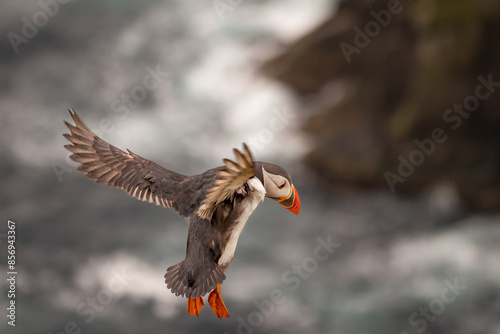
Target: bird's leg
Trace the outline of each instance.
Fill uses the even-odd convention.
[[[190,298],[188,299],[188,303],[187,310],[188,308],[188,313],[192,315],[199,316],[199,313],[203,305],[204,305],[202,296],[198,298]]]
[[[208,301],[215,314],[220,318],[225,317],[229,318],[229,314],[221,296],[221,286],[220,284],[209,294]]]

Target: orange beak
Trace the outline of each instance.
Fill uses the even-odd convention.
[[[297,192],[294,186],[292,184],[292,191],[291,195],[287,198],[281,201],[279,201],[279,204],[283,206],[286,209],[297,215],[299,214],[300,210],[300,200]]]

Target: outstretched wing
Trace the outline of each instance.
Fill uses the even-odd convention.
[[[202,204],[198,210],[198,215],[202,218],[207,219],[211,217],[217,205],[226,200],[233,197],[236,194],[245,194],[245,188],[244,186],[247,181],[254,176],[254,162],[250,152],[246,144],[243,144],[244,149],[243,153],[235,149],[233,150],[237,159],[237,163],[228,159],[223,160],[225,164],[224,168],[218,171],[217,172],[217,178],[214,182],[213,187],[209,189],[205,198]]]
[[[178,185],[187,178],[186,176],[170,171],[151,161],[143,158],[130,151],[126,153],[103,140],[93,133],[78,116],[74,110],[70,109],[70,114],[75,123],[75,127],[65,121],[66,126],[70,129],[71,133],[62,135],[73,144],[63,146],[74,154],[69,157],[80,165],[77,170],[86,173],[86,178],[95,179],[97,183],[123,189],[130,195],[138,199],[173,209],[183,216],[189,216],[190,212],[174,200],[174,196],[179,189]]]

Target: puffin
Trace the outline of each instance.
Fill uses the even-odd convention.
[[[94,179],[96,183],[122,189],[134,198],[172,209],[181,216],[190,218],[187,240],[186,255],[184,260],[167,268],[165,278],[166,287],[175,295],[188,298],[187,309],[189,314],[198,316],[203,305],[203,297],[208,293],[208,302],[215,314],[220,318],[230,317],[221,295],[221,285],[226,277],[225,272],[233,259],[239,237],[247,221],[260,202],[266,197],[275,200],[284,208],[298,216],[300,209],[300,200],[289,173],[276,164],[254,161],[247,145],[243,142],[243,150],[234,149],[235,160],[223,159],[224,165],[208,170],[201,174],[188,176],[169,170],[150,160],[143,158],[129,150],[123,151],[100,138],[87,127],[74,110],[70,108],[69,113],[75,125],[64,121],[71,133],[62,135],[71,143],[63,146],[73,154],[69,157],[80,165],[76,169],[83,172],[87,178]]]

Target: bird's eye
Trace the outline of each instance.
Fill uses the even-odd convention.
[[[279,189],[283,189],[285,187],[286,183],[284,183],[280,186],[278,186]]]

